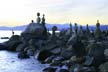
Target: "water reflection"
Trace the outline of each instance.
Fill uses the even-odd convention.
[[[29,59],[24,59],[22,60],[17,58],[17,53],[14,53],[6,51],[0,51],[0,72],[41,72],[41,70],[47,65],[43,65],[41,64],[32,57]]]

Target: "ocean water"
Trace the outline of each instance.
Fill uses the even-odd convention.
[[[19,59],[18,60],[17,55],[16,51],[15,53],[7,51],[0,51],[0,72],[41,72],[43,71],[41,70],[47,66],[49,65],[45,65],[44,63],[44,65],[39,63],[34,57],[32,57],[28,59]],[[0,37],[11,37],[12,36],[12,32],[10,31],[0,31]],[[19,34],[23,31],[15,31],[16,36],[17,35],[21,35]],[[9,39],[0,39],[0,41],[1,43],[8,40]]]

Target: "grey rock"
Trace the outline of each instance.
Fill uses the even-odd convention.
[[[45,63],[51,63],[52,61],[55,57],[54,55],[51,56],[45,59]]]
[[[93,63],[94,58],[89,56],[86,56],[85,58],[85,62],[83,63],[84,65],[89,66]]]
[[[73,49],[73,53],[76,55],[74,56],[81,57],[82,57],[86,55],[86,50],[83,43],[79,40],[81,39],[76,40],[75,43],[74,41],[72,45]]]
[[[37,59],[41,62],[43,63],[45,60],[46,59],[54,54],[47,50],[43,50],[41,51],[40,51],[38,56]]]
[[[29,58],[29,57],[26,52],[22,52],[24,51],[20,52],[19,51],[18,58],[22,59],[26,59]]]
[[[104,54],[106,58],[107,60],[108,58],[108,49],[105,49]]]
[[[76,64],[70,67],[70,72],[96,72],[96,71],[94,67],[86,67],[82,65]]]
[[[64,59],[62,56],[58,56],[53,59],[51,64],[49,65],[54,66],[59,66],[62,62]]]
[[[7,50],[8,48],[9,47],[4,44],[0,43],[0,50]]]
[[[35,23],[30,23],[28,27],[26,28],[24,32],[22,32],[21,36],[26,40],[34,39],[35,38],[39,39],[43,39],[47,36],[45,34],[44,36],[45,27],[44,29],[43,25]]]
[[[54,48],[54,49],[50,51],[54,54],[60,54],[61,50],[61,48]]]
[[[74,34],[69,38],[70,39],[66,42],[70,45],[74,42],[76,42],[77,38],[77,36],[78,35]]]
[[[57,69],[52,67],[48,67],[44,69],[43,68],[43,72],[55,72],[56,70]]]
[[[68,59],[74,55],[72,51],[70,50],[62,49],[61,56],[65,58],[66,59]]]
[[[108,72],[108,62],[104,63],[99,66],[100,72]]]
[[[29,49],[28,51],[27,49],[27,54],[30,56],[34,56],[34,55],[36,52],[37,51],[33,49]]]
[[[22,43],[20,36],[16,35],[13,35],[6,43],[5,41],[5,45],[8,46],[7,50],[14,51],[16,51],[17,46]]]
[[[16,49],[17,52],[19,52],[25,49],[28,45],[23,43],[21,44],[19,44]]]
[[[93,65],[97,66],[104,62],[105,61],[105,57],[104,52],[105,49],[101,44],[97,43],[92,43],[94,44],[89,45],[89,50],[88,55],[94,58],[93,63]]]

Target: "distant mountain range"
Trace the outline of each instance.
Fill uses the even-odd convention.
[[[53,26],[57,26],[58,28],[58,30],[66,29],[69,28],[69,24],[46,24],[46,27],[50,30],[51,30]],[[13,30],[11,29],[16,30],[25,30],[28,25],[24,25],[20,26],[10,27],[3,26],[0,26],[0,30]],[[107,30],[108,29],[108,25],[101,25],[101,30]],[[94,30],[96,28],[95,25],[90,25],[89,28],[90,30]],[[83,29],[86,29],[86,26],[83,26]],[[79,25],[78,24],[78,26],[79,26]],[[73,27],[74,27],[74,26],[73,25]]]

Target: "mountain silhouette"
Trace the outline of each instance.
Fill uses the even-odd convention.
[[[0,26],[0,30],[13,30],[11,29],[16,30],[23,30],[21,31],[25,30],[25,29],[28,25],[29,24],[25,25],[12,27],[4,26]],[[58,30],[67,29],[69,28],[69,24],[46,24],[47,29],[51,30],[53,26],[57,26],[58,28]],[[101,30],[108,30],[108,25],[101,25],[100,29],[101,27]],[[94,30],[96,28],[95,25],[90,25],[89,28],[90,30]],[[86,29],[86,26],[83,26],[83,29]],[[80,26],[79,24],[78,26]],[[74,25],[73,26],[74,28]]]

